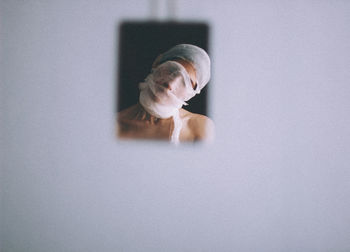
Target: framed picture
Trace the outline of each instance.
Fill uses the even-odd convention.
[[[212,129],[212,121],[207,117],[208,105],[208,83],[210,79],[210,59],[208,50],[209,36],[209,26],[203,23],[153,22],[123,22],[119,28],[119,58],[117,100],[117,128],[118,136],[122,138],[155,139],[169,140],[175,142],[204,140],[212,137],[207,135]],[[165,101],[164,96],[165,89],[170,95],[175,96],[174,100],[183,100],[183,105],[178,104],[174,106],[180,111],[175,115],[169,112],[172,108],[164,108]],[[152,122],[143,122],[140,118],[140,109],[145,109],[141,112],[147,112],[143,116]],[[147,106],[148,100],[152,100],[155,94],[158,103]],[[142,91],[140,85],[149,88],[152,92]],[[167,110],[167,113],[160,114],[157,112]],[[143,99],[146,92],[151,93],[147,97]],[[156,82],[154,89],[150,83]],[[135,112],[139,118],[133,118]],[[181,96],[180,92],[188,94]],[[159,95],[161,88],[163,94]],[[141,102],[146,99],[147,102]],[[161,79],[162,83],[158,83]]]

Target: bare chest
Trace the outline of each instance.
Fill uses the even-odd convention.
[[[118,123],[118,131],[119,137],[124,138],[132,138],[147,139],[170,140],[174,128],[174,124],[172,120],[168,120],[156,123],[151,123],[146,121],[124,120],[119,120]],[[193,141],[195,137],[189,129],[185,121],[183,121],[183,125],[180,132],[180,141]]]

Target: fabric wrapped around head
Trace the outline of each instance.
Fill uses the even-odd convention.
[[[174,126],[170,141],[178,145],[180,133],[182,126],[182,121],[179,115],[179,110],[183,105],[187,105],[186,101],[190,99],[195,95],[199,93],[202,88],[207,84],[210,78],[210,59],[207,53],[202,49],[196,46],[188,44],[181,44],[172,48],[163,54],[159,55],[153,64],[151,73],[146,77],[145,81],[139,84],[140,92],[139,102],[148,113],[159,118],[167,118],[172,117],[174,121]],[[161,85],[161,83],[176,83],[184,88],[176,89],[181,91],[174,93]]]
[[[145,81],[139,84],[140,91],[140,98],[139,100],[142,106],[150,113],[159,118],[167,118],[173,115],[175,110],[176,111],[184,105],[187,105],[186,101],[191,98],[196,94],[191,85],[189,76],[184,67],[179,63],[172,61],[168,61],[157,66],[146,78]],[[177,78],[177,85],[181,86],[180,89],[182,92],[176,94],[161,85],[164,83],[171,83],[175,81]]]
[[[198,92],[209,82],[210,76],[210,59],[208,55],[204,50],[197,46],[189,44],[180,44],[175,46],[166,52],[158,56],[153,65],[156,66],[164,62],[178,59],[182,59],[191,63],[195,69],[196,73],[196,77],[198,86]]]

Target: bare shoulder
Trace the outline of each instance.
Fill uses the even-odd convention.
[[[136,103],[135,105],[134,105],[123,110],[119,112],[118,111],[117,117],[118,121],[121,121],[126,119],[130,119],[136,111],[138,106]]]
[[[180,111],[180,117],[182,117],[187,123],[187,125],[189,129],[195,136],[196,140],[213,140],[214,136],[214,124],[212,120],[206,116],[200,114],[192,113],[186,110],[182,109]]]

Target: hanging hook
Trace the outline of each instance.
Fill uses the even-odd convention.
[[[151,20],[155,20],[159,18],[159,0],[150,0],[150,18]]]
[[[177,9],[177,0],[167,0],[167,5],[168,15],[168,19],[171,19],[172,20],[176,19]]]
[[[177,0],[150,0],[150,18],[153,20],[158,20],[162,18],[170,20],[172,20],[176,19],[177,9]]]

